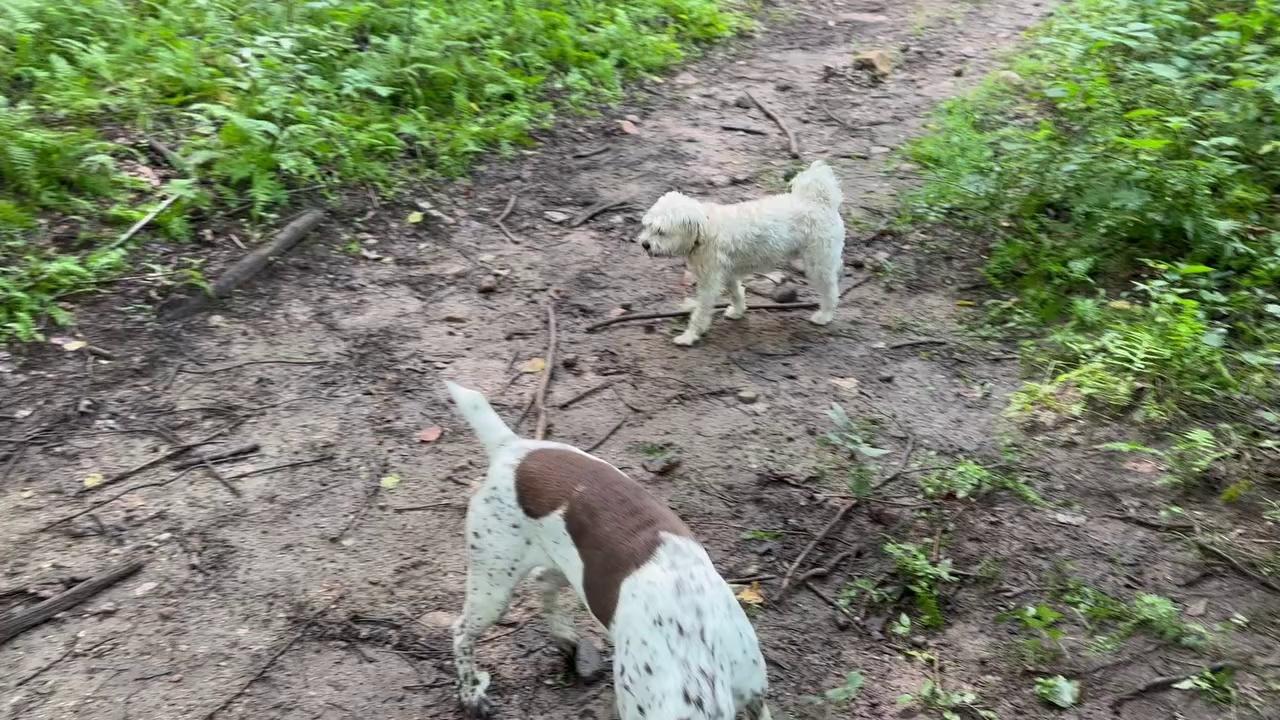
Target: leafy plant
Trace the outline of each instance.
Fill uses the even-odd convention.
[[[1039,664],[1045,661],[1054,660],[1066,654],[1063,644],[1066,633],[1058,625],[1064,616],[1051,607],[1042,603],[1034,606],[1024,606],[1008,613],[1004,617],[1017,621],[1026,629],[1035,635],[1023,643],[1023,651],[1029,664]]]
[[[1056,707],[1064,709],[1072,707],[1078,703],[1080,692],[1080,685],[1078,681],[1070,680],[1060,675],[1055,676],[1037,678],[1035,682],[1035,693],[1044,701]]]
[[[856,698],[865,683],[863,675],[857,671],[850,671],[842,685],[825,691],[824,698],[834,704],[844,704]]]
[[[996,489],[1005,489],[1013,492],[1021,498],[1036,505],[1045,505],[1044,500],[1025,482],[994,472],[971,460],[963,459],[946,469],[922,475],[919,482],[925,496],[931,498],[953,497],[957,499],[976,498]]]
[[[1077,612],[1095,635],[1091,643],[1092,650],[1099,653],[1113,651],[1122,640],[1137,632],[1143,632],[1164,640],[1192,647],[1201,647],[1209,640],[1208,630],[1197,624],[1183,621],[1177,605],[1166,597],[1141,592],[1130,602],[1126,603],[1096,589],[1073,581],[1063,594],[1063,601]]]
[[[962,720],[964,713],[970,713],[984,720],[998,720],[998,714],[979,705],[980,700],[977,694],[968,690],[948,690],[938,680],[928,679],[923,682],[919,691],[914,694],[904,694],[898,698],[898,703],[902,705],[917,704],[926,710],[934,713],[945,720]]]
[[[1216,462],[1231,455],[1233,451],[1221,444],[1212,431],[1202,428],[1195,428],[1168,436],[1172,441],[1168,449],[1162,450],[1135,443],[1125,442],[1106,443],[1097,447],[1110,451],[1147,454],[1160,459],[1168,471],[1160,478],[1163,483],[1173,486],[1186,487],[1196,485]]]
[[[1074,0],[1033,33],[1035,43],[970,96],[948,103],[935,115],[933,131],[909,146],[908,154],[929,175],[921,188],[907,200],[904,219],[910,222],[947,222],[999,233],[984,271],[1006,300],[992,303],[992,319],[1009,327],[1039,331],[1048,322],[1054,330],[1030,345],[1029,357],[1054,373],[1016,399],[1023,404],[1068,398],[1067,409],[1088,407],[1110,414],[1133,412],[1137,419],[1164,423],[1246,402],[1263,403],[1277,394],[1280,356],[1280,217],[1273,203],[1280,181],[1280,101],[1274,80],[1280,73],[1280,10],[1272,0],[1249,0],[1224,4],[1171,0]]]
[[[943,558],[936,563],[931,562],[925,551],[916,544],[891,542],[885,544],[883,550],[894,560],[896,574],[900,577],[906,590],[910,592],[920,613],[920,621],[923,626],[931,628],[941,627],[945,623],[942,615],[938,586],[942,583],[953,582],[956,578],[951,572],[951,560]]]
[[[1183,690],[1195,690],[1199,692],[1207,699],[1217,704],[1224,705],[1234,704],[1236,697],[1236,692],[1234,684],[1234,669],[1230,667],[1224,667],[1216,670],[1208,668],[1197,674],[1174,684],[1173,688]]]

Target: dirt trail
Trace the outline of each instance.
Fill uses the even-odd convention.
[[[545,353],[545,299],[556,292],[561,356],[551,393],[551,437],[586,447],[605,438],[597,451],[665,497],[701,536],[725,576],[780,574],[834,509],[808,478],[822,471],[817,442],[833,399],[861,417],[882,417],[887,469],[912,441],[917,464],[935,455],[997,456],[998,419],[1019,374],[1009,351],[963,338],[961,301],[979,258],[950,239],[875,234],[912,169],[891,167],[889,151],[918,130],[928,108],[963,89],[1045,11],[1047,3],[994,0],[973,4],[921,0],[767,4],[764,31],[635,93],[628,105],[595,122],[561,124],[530,151],[480,167],[471,180],[428,194],[442,218],[406,223],[411,207],[373,206],[336,218],[270,275],[214,314],[164,328],[109,303],[82,316],[81,330],[117,357],[89,365],[58,350],[35,349],[4,382],[0,436],[51,430],[16,457],[0,492],[0,587],[52,588],[99,571],[128,549],[149,548],[148,567],[117,588],[0,648],[0,718],[201,718],[238,690],[295,633],[304,636],[218,718],[456,718],[446,627],[461,604],[463,504],[481,470],[481,450],[447,408],[438,380],[446,376],[485,391],[511,421],[523,411],[538,379],[520,367]],[[739,323],[718,318],[704,344],[690,350],[672,345],[670,321],[624,324],[588,335],[583,329],[621,307],[639,311],[674,308],[685,291],[679,262],[649,260],[633,242],[642,208],[670,187],[728,202],[778,190],[791,169],[784,138],[767,118],[737,101],[749,89],[795,129],[805,161],[826,157],[842,175],[851,225],[845,284],[874,276],[847,295],[832,327],[811,327],[802,313],[751,313]],[[989,556],[1006,559],[1004,580],[989,592],[956,595],[947,630],[926,642],[956,686],[973,687],[1004,717],[1050,717],[991,629],[1000,591],[1022,593],[1061,559],[1093,578],[1186,579],[1203,568],[1185,548],[1101,516],[1151,483],[1066,447],[1038,457],[1048,497],[1072,497],[1094,522],[1076,527],[1010,500],[984,505],[956,521],[947,549],[963,569]],[[856,668],[869,683],[843,717],[888,718],[898,694],[917,691],[927,674],[879,637],[836,627],[830,607],[803,590],[755,615],[771,664],[773,706],[798,716],[824,714],[799,698],[837,685]],[[502,717],[612,717],[612,690],[551,683],[560,667],[526,592],[479,655],[495,676],[493,696]],[[261,453],[218,468],[227,476],[299,461],[322,461],[233,480],[244,496],[234,497],[204,470],[125,496],[95,512],[43,531],[34,530],[131,486],[173,478],[170,464],[78,497],[85,476],[130,468],[168,445],[145,429],[160,426],[189,442],[231,425],[225,444],[260,443]],[[848,577],[877,571],[880,534],[915,523],[907,508],[879,504],[856,513],[814,563],[848,546],[856,556],[821,588],[833,596]],[[1253,586],[1225,574],[1196,579],[1196,592],[1239,599],[1238,612],[1265,600]],[[889,50],[898,62],[882,84],[850,66],[854,50]],[[574,214],[604,199],[635,198],[570,230],[546,213]],[[1105,681],[1112,696],[1170,667],[1115,669]],[[510,246],[491,223],[514,194],[519,201],[507,224],[522,243]],[[678,467],[658,476],[644,468],[660,445],[679,457]],[[1129,717],[1169,717],[1159,697],[1128,704]],[[1072,717],[1110,717],[1102,691]],[[334,252],[351,240],[366,241],[364,258]],[[62,655],[73,638],[90,653],[75,653],[22,683]],[[749,530],[777,530],[781,540],[743,540]],[[565,408],[553,406],[610,381],[611,385]],[[418,432],[439,425],[444,436],[421,444]],[[634,114],[635,134],[620,133],[618,119]],[[305,625],[341,591],[337,606]],[[1231,613],[1215,604],[1205,621]]]

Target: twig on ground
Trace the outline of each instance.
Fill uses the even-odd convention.
[[[886,346],[887,349],[897,349],[925,345],[942,345],[951,344],[951,341],[940,339],[923,338],[925,339],[920,339],[898,342]]]
[[[173,468],[179,470],[196,465],[238,460],[245,456],[255,453],[260,449],[259,443],[250,443],[223,451],[184,460],[175,464]]]
[[[145,560],[138,556],[124,561],[113,567],[73,587],[46,600],[31,608],[0,620],[0,646],[18,635],[46,621],[55,615],[70,609],[137,572],[145,565]]]
[[[345,594],[340,592],[335,598],[322,608],[310,615],[302,626],[287,642],[280,646],[255,674],[238,689],[215,708],[203,716],[203,720],[210,720],[228,707],[240,697],[273,666],[275,662],[296,644],[300,640],[319,617],[319,616],[333,608]]]
[[[1187,531],[1192,530],[1196,527],[1191,523],[1167,523],[1137,516],[1127,513],[1108,513],[1102,517],[1118,520],[1150,529],[1165,531]]]
[[[620,381],[618,377],[601,383],[581,392],[574,396],[560,403],[556,406],[560,409],[566,409],[589,396],[597,392],[606,389]]]
[[[256,275],[272,261],[288,252],[325,218],[325,212],[316,208],[303,213],[285,227],[269,242],[263,244],[240,259],[218,277],[207,290],[201,289],[190,295],[177,294],[166,300],[160,308],[160,316],[169,320],[185,318],[200,312],[214,303],[228,296],[238,287]]]
[[[755,582],[764,582],[776,579],[778,576],[771,574],[761,574],[752,576],[729,578],[724,579],[726,583],[732,585],[738,585],[747,584]]]
[[[330,542],[339,542],[357,525],[373,504],[381,489],[380,479],[386,473],[387,463],[383,461],[370,464],[371,469],[368,480],[370,488],[359,508],[339,532],[328,538]]]
[[[801,155],[796,138],[794,134],[782,118],[775,113],[758,99],[749,91],[744,91],[744,93],[759,110],[771,120],[783,131],[787,138],[788,142],[790,155],[794,158],[801,159]]]
[[[569,227],[578,227],[596,216],[604,212],[630,203],[632,198],[628,195],[599,202],[583,211],[571,219],[565,224]]]
[[[240,490],[228,482],[221,472],[215,468],[209,458],[194,458],[195,462],[191,465],[199,466],[204,469],[216,480],[235,497],[241,497]],[[166,429],[160,426],[155,426],[157,433],[164,437],[171,442],[175,444],[181,443],[181,440],[175,435]]]
[[[195,470],[199,466],[192,466],[165,480],[137,485],[126,489],[107,499],[94,503],[88,507],[50,522],[34,530],[30,534],[42,532],[92,512],[115,501],[128,494],[144,489],[167,486]]]
[[[1192,538],[1194,544],[1204,552],[1216,557],[1224,562],[1242,576],[1273,592],[1280,593],[1280,584],[1254,571],[1229,553],[1213,544],[1198,538]]]
[[[172,194],[138,221],[116,240],[105,249],[109,250],[117,248],[126,244],[138,233],[155,219],[159,215],[169,208],[180,197],[176,194]]]
[[[218,373],[253,365],[272,364],[305,365],[325,365],[329,363],[329,360],[272,359],[274,360],[261,360],[247,361],[223,367],[206,370],[197,370],[180,367],[177,372],[180,374],[196,374],[198,375]]]
[[[629,414],[624,414],[606,433],[588,447],[585,448],[585,452],[592,452],[600,447],[606,442],[625,424],[629,417]]]
[[[754,127],[731,124],[721,124],[720,129],[728,131],[735,131],[760,136],[765,136],[769,134],[768,132]]]
[[[519,244],[518,240],[505,224],[506,219],[514,209],[516,204],[518,195],[513,193],[504,209],[495,221],[495,224],[511,244]]]
[[[790,585],[791,579],[801,564],[817,545],[830,534],[841,520],[860,502],[861,498],[854,497],[841,506],[834,517],[813,539],[802,551],[788,568],[782,581],[780,591],[784,594]],[[868,494],[873,493],[899,477],[903,474],[914,450],[915,444],[914,436],[908,435],[907,442],[900,464],[896,470],[871,488]]]
[[[584,159],[608,152],[612,149],[611,146],[606,145],[594,149],[582,151],[575,153],[573,153],[571,157],[575,159]]]
[[[804,581],[803,585],[830,606],[843,615],[854,624],[861,627],[862,623],[859,619],[827,594],[818,588],[812,582]]]
[[[256,475],[268,473],[290,468],[316,464],[332,460],[336,456],[330,455],[304,460],[291,462],[265,468],[251,470],[227,477],[227,480],[234,480]]]
[[[545,439],[548,423],[548,417],[546,405],[546,394],[555,369],[556,361],[556,351],[558,339],[554,299],[549,298],[547,304],[548,341],[544,371],[539,381],[535,395],[535,404],[537,415],[534,438],[538,440]]]
[[[855,281],[845,288],[839,293],[839,297],[842,298],[853,290],[871,281],[875,277],[871,275],[867,275]]]
[[[1118,711],[1122,705],[1147,693],[1159,690],[1163,690],[1195,674],[1182,673],[1175,675],[1168,675],[1155,678],[1139,687],[1118,696],[1111,701],[1110,705],[1113,711]],[[1227,662],[1216,662],[1206,667],[1205,670],[1216,673],[1233,666]]]
[[[191,177],[191,171],[189,166],[178,154],[163,143],[155,139],[148,139],[148,146],[167,163],[171,167],[186,176]]]
[[[240,425],[244,421],[236,421],[222,428],[199,441],[180,445],[165,453],[153,459],[107,477],[100,483],[92,487],[83,487],[77,490],[75,494],[81,494],[102,488],[129,478],[145,470],[174,458],[182,455],[194,448],[208,444],[217,438]]]
[[[465,510],[467,505],[451,501],[439,502],[412,506],[392,507],[392,512],[399,513],[446,508]]]

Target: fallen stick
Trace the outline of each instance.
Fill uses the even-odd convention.
[[[1216,557],[1226,563],[1240,575],[1255,582],[1261,586],[1274,592],[1280,593],[1280,585],[1249,568],[1224,550],[1196,537],[1193,542],[1201,550]]]
[[[300,629],[285,643],[279,647],[255,674],[236,691],[215,708],[203,716],[203,720],[209,720],[219,714],[233,703],[247,691],[257,680],[261,679],[274,664],[303,637],[319,616],[333,608],[345,594],[341,592],[326,605],[309,616]]]
[[[584,159],[608,152],[612,149],[611,147],[606,145],[590,150],[583,151],[572,154],[571,158],[578,159]]]
[[[594,323],[586,328],[585,332],[590,333],[600,329],[621,323],[657,319],[685,317],[691,314],[689,309],[679,311],[625,315]],[[794,302],[754,305],[748,305],[747,311],[757,310],[766,311],[779,311],[818,308],[819,304],[815,302]],[[871,280],[873,276],[867,276],[856,281],[841,291],[840,297],[844,297],[847,293]],[[721,309],[729,307],[729,303],[717,303],[714,308]]]
[[[241,497],[240,490],[226,480],[220,471],[206,458],[196,458],[196,462],[193,464],[201,467],[235,497]],[[176,444],[180,442],[179,438],[167,430],[161,427],[157,427],[157,431],[172,442]]]
[[[1118,711],[1123,704],[1135,699],[1146,693],[1167,688],[1190,677],[1194,678],[1195,674],[1182,673],[1175,675],[1168,675],[1155,678],[1139,687],[1125,693],[1113,699],[1110,704],[1113,711]],[[1205,670],[1216,673],[1233,666],[1227,662],[1218,662],[1207,666]]]
[[[126,495],[143,489],[166,486],[177,480],[198,468],[200,466],[192,466],[165,480],[137,485],[126,489],[107,499],[95,503],[86,508],[48,523],[30,532],[29,534],[42,532],[94,511]]]
[[[286,253],[297,244],[325,218],[323,210],[313,209],[302,214],[279,232],[273,240],[260,246],[236,262],[217,279],[207,291],[184,297],[175,294],[160,307],[161,318],[168,320],[180,319],[196,314],[229,295],[242,284],[256,275],[274,259]]]
[[[862,625],[861,621],[835,600],[815,586],[813,583],[806,580],[803,585],[826,603],[846,617],[852,623],[859,626]]]
[[[557,342],[557,327],[554,300],[549,299],[547,305],[548,339],[545,368],[538,385],[534,399],[537,415],[534,438],[538,440],[545,439],[548,421],[546,402],[546,394],[554,371]]]
[[[115,249],[129,242],[133,237],[150,223],[160,214],[169,208],[179,197],[176,193],[168,197],[156,207],[132,226],[119,238],[110,244],[106,249]]]
[[[624,415],[600,438],[584,451],[590,453],[597,449],[610,439],[625,423],[630,415]]]
[[[776,114],[766,106],[749,91],[745,91],[745,94],[757,108],[778,126],[785,134],[788,140],[790,155],[794,158],[801,158],[796,137],[787,124]]]
[[[586,209],[570,220],[565,224],[569,227],[576,227],[581,225],[596,216],[608,210],[627,204],[631,201],[631,196],[624,196],[608,200],[602,201]]]
[[[786,592],[795,573],[803,561],[812,551],[862,499],[854,497],[839,508],[836,514],[826,526],[813,539],[802,551],[788,568],[781,582],[780,595]],[[868,494],[880,489],[903,474],[914,450],[915,441],[913,436],[909,436],[901,461],[897,469],[883,480],[872,487]]]
[[[148,146],[173,168],[189,178],[192,174],[188,165],[179,155],[162,142],[154,139],[148,139]]]
[[[601,390],[606,389],[617,383],[619,379],[612,379],[599,384],[579,393],[571,398],[562,402],[556,406],[560,409],[566,409],[589,396]]]
[[[951,341],[940,339],[916,339],[914,340],[904,341],[888,345],[886,349],[900,349],[910,347],[925,345],[942,345],[951,344]]]
[[[92,487],[83,487],[77,490],[75,494],[83,494],[129,478],[145,470],[174,458],[182,455],[194,448],[208,444],[222,435],[238,426],[243,421],[237,421],[196,442],[181,445],[153,459],[108,477],[98,484]]]
[[[280,359],[276,360],[263,360],[247,361],[209,370],[192,370],[181,367],[177,370],[177,374],[196,374],[198,375],[219,373],[246,366],[266,364],[312,365],[321,365],[328,364],[329,360],[309,360]]]
[[[510,230],[505,226],[505,221],[514,209],[517,201],[517,194],[513,194],[504,209],[495,221],[495,224],[511,244],[519,244],[518,240]]]
[[[257,452],[260,448],[259,443],[251,443],[223,451],[190,459],[184,460],[174,465],[174,469],[183,469],[197,465],[240,459],[241,456],[248,455]]]
[[[747,126],[743,126],[731,124],[721,124],[720,129],[728,131],[735,131],[753,135],[764,136],[769,134],[768,132],[760,129]]]
[[[410,506],[395,507],[391,508],[393,512],[398,513],[447,508],[453,509],[466,510],[466,505],[451,501],[440,502]]]
[[[22,633],[46,621],[59,613],[67,611],[140,570],[146,564],[142,558],[131,558],[29,609],[0,620],[0,646]]]

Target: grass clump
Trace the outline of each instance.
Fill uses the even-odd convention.
[[[198,207],[247,205],[258,216],[286,203],[292,189],[370,183],[389,188],[405,177],[460,174],[479,152],[527,145],[530,131],[549,125],[553,109],[618,99],[623,81],[663,69],[685,58],[691,47],[730,35],[744,22],[717,0],[288,0],[276,3],[224,0],[132,2],[128,0],[9,0],[0,5],[0,340],[36,338],[43,320],[67,321],[55,303],[60,293],[117,273],[126,262],[122,254],[94,255],[166,193],[183,195],[156,223],[175,237],[186,235],[185,217]],[[186,184],[162,188],[139,167],[153,164],[145,149],[149,139],[161,139],[176,151]]]
[[[1013,299],[993,306],[996,318],[1022,328],[1054,328],[1034,348],[1034,357],[1053,370],[1047,379],[1020,399],[1050,398],[1069,386],[1093,409],[1163,423],[1216,408],[1258,403],[1276,397],[1280,339],[1280,145],[1280,7],[1273,0],[1075,0],[1032,34],[1033,43],[1007,70],[990,78],[975,94],[946,104],[938,113],[933,131],[910,147],[910,156],[932,176],[908,202],[909,218],[922,222],[957,221],[997,236],[985,270],[992,283]]]

